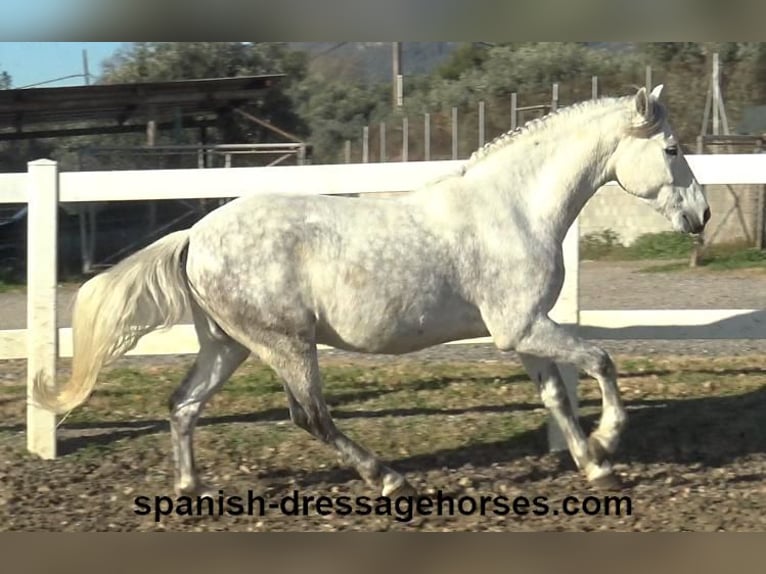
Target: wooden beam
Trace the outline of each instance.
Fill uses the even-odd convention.
[[[232,109],[245,118],[280,135],[297,143],[303,143],[303,141],[295,135],[275,126],[267,121],[260,119],[236,107]]]
[[[30,139],[38,139],[62,137],[69,137],[104,134],[131,133],[145,132],[147,128],[146,124],[132,124],[130,125],[118,125],[96,126],[80,128],[55,128],[40,130],[13,132],[0,132],[0,141],[16,141]],[[199,120],[190,119],[184,121],[184,128],[191,128],[204,126],[209,127],[215,126],[215,120],[211,119]],[[171,129],[173,126],[173,122],[162,122],[157,124],[157,129]]]

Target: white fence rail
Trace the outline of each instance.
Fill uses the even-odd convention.
[[[455,172],[463,162],[451,161],[326,165],[143,171],[118,171],[58,173],[56,163],[48,160],[30,161],[28,174],[0,174],[0,203],[28,203],[28,308],[26,329],[0,331],[0,360],[26,358],[28,362],[28,387],[35,373],[41,371],[55,381],[55,359],[72,356],[71,328],[57,328],[56,289],[56,208],[59,202],[82,202],[235,197],[254,193],[313,194],[361,194],[383,192],[408,192],[436,178]],[[604,339],[766,339],[766,311],[737,309],[707,310],[640,310],[580,311],[578,292],[579,275],[578,226],[576,221],[566,237],[564,246],[567,275],[563,289],[551,316],[559,322],[576,326],[584,337]],[[744,155],[691,155],[687,159],[701,184],[766,184],[766,155],[748,154]],[[147,355],[196,353],[198,346],[192,325],[178,325],[168,330],[147,335],[129,355]],[[27,412],[27,444],[29,450],[45,458],[56,457],[55,417],[29,404]],[[577,372],[571,365],[561,365],[571,400],[576,405]],[[559,430],[550,422],[549,437],[552,450],[565,449]],[[455,343],[489,342],[488,338]]]

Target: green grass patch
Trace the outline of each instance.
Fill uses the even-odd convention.
[[[694,239],[690,236],[674,232],[649,233],[640,236],[630,246],[626,246],[621,243],[617,233],[610,229],[585,235],[581,240],[580,245],[581,258],[591,260],[608,260],[679,259],[688,258],[694,245]]]
[[[349,435],[388,460],[436,456],[435,466],[452,457],[459,461],[469,449],[480,460],[495,447],[520,453],[545,452],[547,414],[536,390],[517,363],[402,362],[365,364],[328,360],[322,367],[327,399],[338,425]],[[629,408],[643,407],[631,414],[645,430],[626,437],[626,444],[662,444],[669,433],[675,436],[685,420],[695,430],[684,433],[682,448],[693,449],[717,439],[722,453],[741,433],[754,444],[762,444],[764,432],[758,422],[762,416],[766,376],[761,357],[697,358],[660,358],[616,356],[621,392]],[[210,402],[195,433],[195,448],[204,471],[223,476],[222,481],[251,481],[250,470],[238,470],[240,464],[259,470],[313,471],[338,465],[336,453],[290,422],[285,395],[276,376],[260,362],[250,359]],[[86,404],[72,412],[61,428],[62,444],[72,449],[77,465],[89,465],[98,473],[104,459],[137,476],[149,472],[147,486],[166,489],[172,474],[169,455],[167,398],[186,372],[185,364],[114,368],[107,370]],[[25,385],[21,382],[0,388],[0,415],[4,425],[23,425]],[[599,418],[601,398],[597,383],[583,375],[578,393],[581,400],[580,415],[588,428]],[[10,444],[23,452],[23,435],[16,428],[0,431],[0,448]],[[736,408],[737,420],[732,420],[731,408]]]
[[[703,254],[701,265],[710,269],[722,270],[748,268],[766,268],[766,251],[753,248],[727,253],[726,251],[717,253],[714,249],[710,254]]]
[[[24,290],[24,285],[10,281],[5,280],[0,277],[0,293],[15,292]]]
[[[637,238],[633,244],[626,246],[621,243],[618,234],[609,228],[602,231],[582,236],[580,243],[581,260],[619,261],[664,260],[668,262],[649,266],[640,271],[649,273],[683,271],[689,268],[689,261],[694,245],[694,237],[674,232],[668,232],[645,234]],[[744,245],[740,243],[734,243],[706,247],[698,262],[700,268],[722,271],[751,268],[766,268],[766,251]]]
[[[703,253],[698,263],[698,268],[715,271],[729,271],[741,269],[766,269],[766,252],[755,248],[739,248],[735,250],[732,246],[712,246]],[[653,265],[640,270],[641,272],[650,273],[673,272],[689,270],[689,261],[676,261],[657,265]]]

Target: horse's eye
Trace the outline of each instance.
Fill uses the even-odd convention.
[[[671,146],[670,146],[665,149],[665,153],[670,156],[676,156],[678,153],[678,147],[674,145],[673,145]]]

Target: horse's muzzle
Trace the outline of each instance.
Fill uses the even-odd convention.
[[[699,234],[703,232],[708,221],[710,220],[711,214],[709,207],[706,207],[702,215],[701,221],[697,215],[686,213],[682,215],[683,226],[686,233]]]

